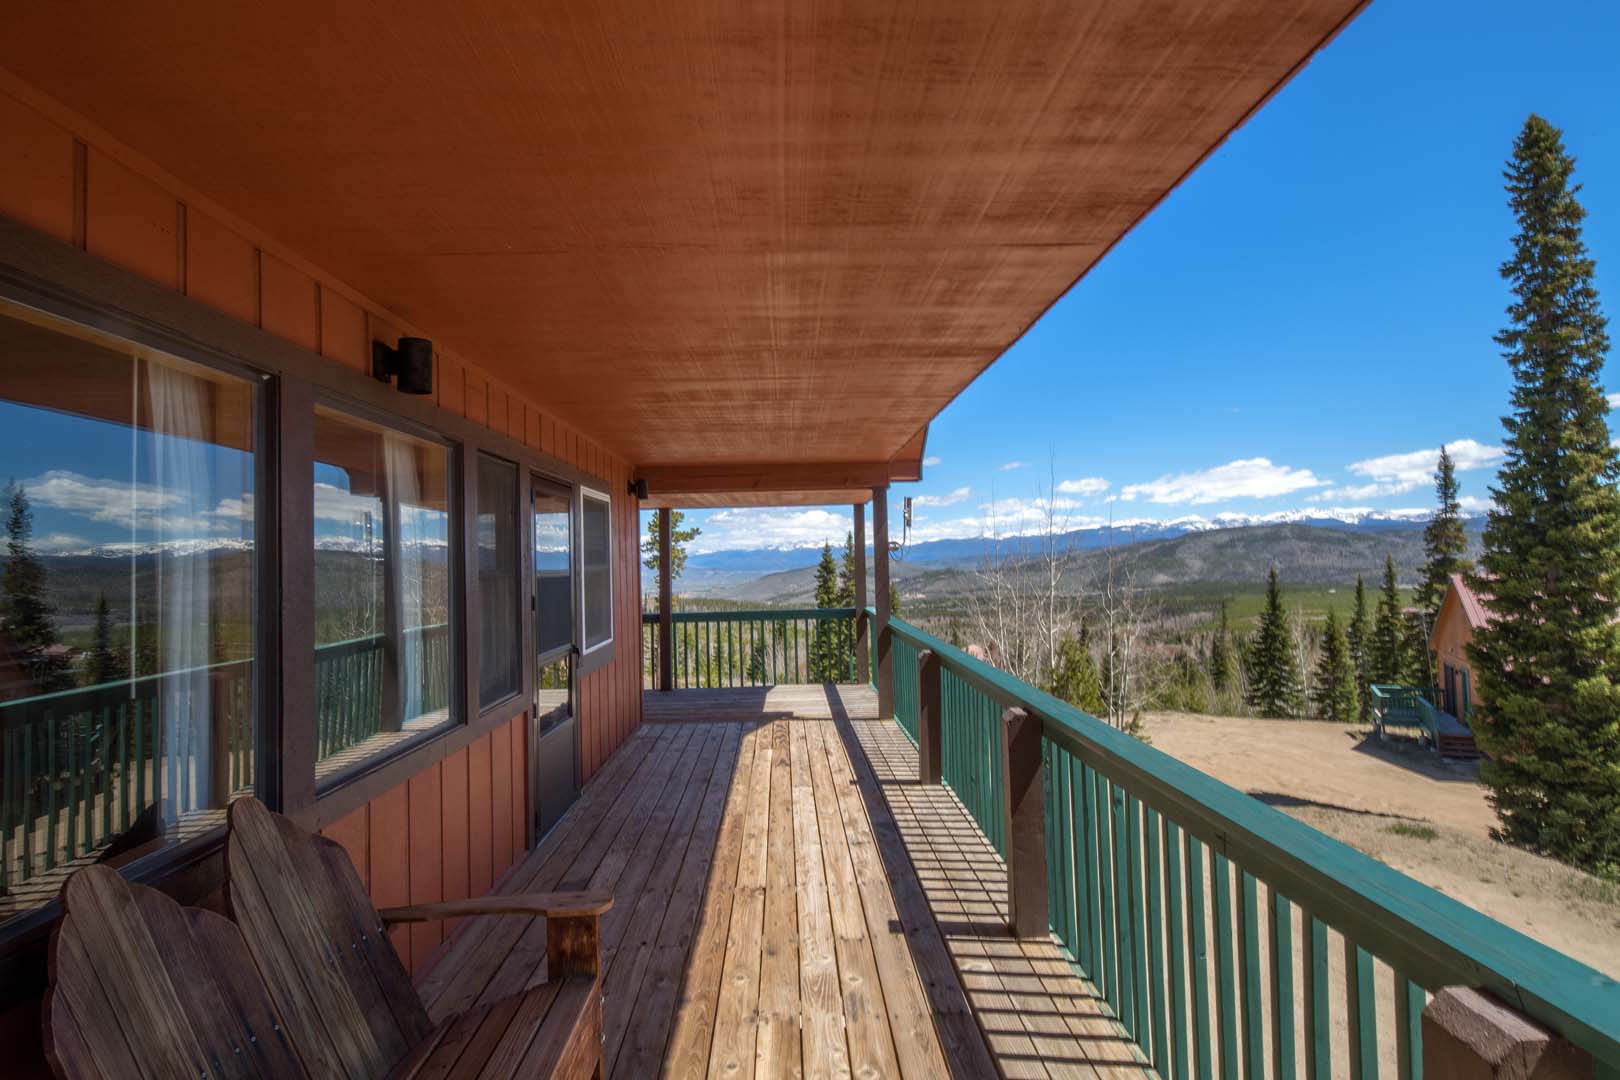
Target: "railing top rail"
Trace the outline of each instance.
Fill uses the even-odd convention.
[[[744,621],[770,621],[799,619],[810,620],[833,620],[855,617],[857,609],[850,607],[835,608],[807,608],[757,609],[677,612],[672,614],[672,622],[677,623]],[[660,618],[658,612],[643,612],[642,624],[656,624]]]
[[[1042,719],[1045,737],[1069,750],[1192,833],[1430,991],[1457,984],[1486,988],[1559,1032],[1613,1068],[1620,1066],[1620,982],[1544,945],[1330,837],[897,618],[890,619],[891,632],[914,645],[932,651],[946,667],[997,702],[1023,707]]]

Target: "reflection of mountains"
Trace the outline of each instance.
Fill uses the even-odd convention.
[[[120,561],[134,557],[167,555],[172,556],[207,555],[228,552],[250,552],[253,547],[252,541],[239,538],[197,538],[165,541],[135,542],[115,542],[83,548],[51,552],[36,552],[37,557],[51,564],[74,559],[92,559]],[[348,536],[328,536],[315,538],[314,546],[319,550],[382,555],[383,545],[380,540],[366,540]],[[401,545],[405,551],[447,552],[448,542],[441,538],[406,538]],[[0,552],[0,564],[4,564],[5,556]]]

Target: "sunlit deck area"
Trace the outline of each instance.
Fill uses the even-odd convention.
[[[603,924],[606,1013],[606,1074],[612,1076],[1069,1076],[1141,1074],[1135,1051],[1052,942],[1017,942],[1004,924],[1005,877],[1000,861],[947,790],[916,786],[916,751],[893,721],[877,721],[875,694],[864,686],[648,692],[645,726],[586,789],[579,803],[500,887],[505,892],[579,888],[612,890],[616,905]],[[422,985],[435,1018],[544,979],[545,931],[541,922],[479,920],[454,939]]]

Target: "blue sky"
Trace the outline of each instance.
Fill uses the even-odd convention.
[[[933,422],[924,481],[892,489],[895,518],[902,495],[917,497],[915,537],[966,536],[1028,520],[1035,503],[1059,483],[1058,511],[1074,528],[1095,520],[1268,513],[1337,507],[1397,510],[1431,505],[1431,454],[1444,442],[1467,467],[1459,475],[1467,506],[1484,508],[1497,456],[1510,376],[1494,342],[1509,295],[1497,272],[1513,230],[1500,178],[1513,138],[1532,110],[1563,128],[1584,188],[1587,238],[1611,316],[1620,306],[1620,6],[1600,0],[1553,3],[1378,0]],[[850,513],[841,508],[693,512],[705,532],[693,550],[841,541]]]

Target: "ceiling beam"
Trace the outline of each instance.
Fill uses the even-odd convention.
[[[882,487],[892,482],[895,465],[890,462],[787,462],[781,463],[698,465],[688,466],[641,466],[636,469],[636,479],[646,480],[651,496],[694,495],[718,493],[787,493]]]

